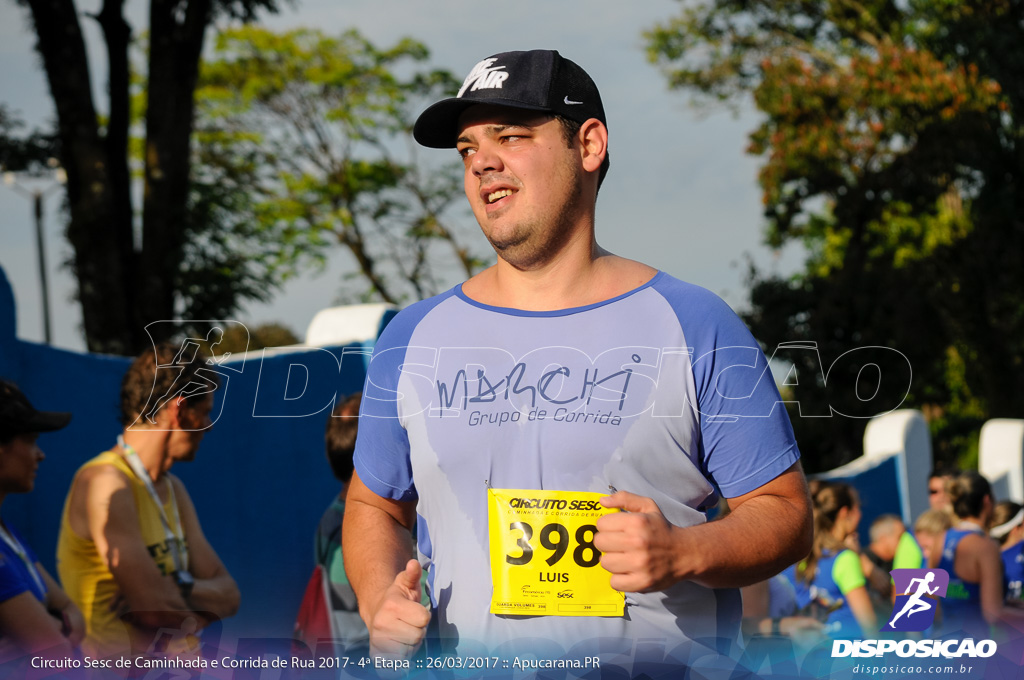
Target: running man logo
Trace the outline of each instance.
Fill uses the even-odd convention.
[[[897,595],[890,619],[882,631],[920,632],[931,626],[934,621],[937,602],[937,598],[946,596],[949,580],[949,574],[944,569],[897,569],[890,572],[893,579]]]

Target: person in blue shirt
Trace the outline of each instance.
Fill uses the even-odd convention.
[[[811,515],[795,437],[758,345],[734,313],[715,295],[636,261],[610,254],[596,242],[597,191],[608,166],[608,125],[596,84],[580,66],[552,50],[497,53],[476,63],[457,96],[433,104],[417,118],[413,135],[421,145],[459,154],[468,204],[497,256],[496,264],[443,294],[401,310],[377,341],[368,369],[343,537],[346,566],[376,653],[405,657],[436,641],[443,651],[517,648],[545,657],[601,647],[622,649],[620,674],[677,675],[688,659],[739,644],[741,605],[738,588],[768,578],[806,553],[810,546]],[[601,604],[557,602],[575,593],[545,584],[537,597],[511,584],[522,578],[533,584],[566,583],[595,592]],[[552,514],[572,501],[599,515],[564,539],[556,529],[581,517]],[[544,499],[536,527],[507,515]],[[721,497],[728,498],[732,513],[709,523],[705,513]],[[431,607],[421,605],[420,581],[423,566],[427,567]],[[573,571],[539,572],[565,558]]]
[[[759,635],[787,636],[793,640],[795,644],[803,649],[809,649],[822,640],[823,623],[812,617],[799,614],[797,589],[785,573],[780,573],[768,579],[742,589],[743,613],[742,628],[745,636],[749,638]]]
[[[944,633],[963,633],[979,639],[991,636],[991,626],[1004,623],[1018,628],[1024,625],[1024,612],[1004,606],[1002,564],[999,545],[987,535],[985,528],[990,524],[995,504],[991,487],[986,478],[976,472],[963,472],[947,485],[955,518],[954,527],[946,531],[941,543],[941,553],[931,556],[929,566],[946,570],[950,577],[946,596],[941,601],[943,619],[942,628]]]
[[[825,621],[825,634],[836,639],[851,639],[872,637],[877,629],[877,619],[868,593],[859,555],[847,547],[846,540],[856,533],[861,517],[859,498],[854,488],[844,483],[823,484],[814,496],[814,539],[811,554],[796,567],[797,580],[808,589],[810,598]]]
[[[1001,501],[994,509],[992,521],[993,527],[989,532],[990,536],[999,542],[1004,569],[1004,593],[1007,604],[1024,605],[1024,597],[1022,597],[1022,582],[1024,582],[1024,506],[1013,501]]]
[[[25,656],[45,655],[55,659],[69,658],[84,635],[85,625],[80,611],[40,563],[32,549],[15,529],[0,519],[0,661],[8,661]],[[11,493],[27,493],[33,491],[38,465],[45,457],[37,442],[40,433],[58,430],[66,426],[70,420],[70,413],[37,411],[14,383],[0,379],[0,506]]]

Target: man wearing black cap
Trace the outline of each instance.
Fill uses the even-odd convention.
[[[530,653],[539,658],[584,660],[600,651],[614,656],[633,674],[677,667],[702,650],[728,654],[737,636],[741,611],[737,587],[764,579],[805,555],[810,547],[810,505],[792,429],[759,347],[729,307],[711,293],[601,249],[595,238],[595,202],[608,162],[608,128],[599,92],[582,68],[551,50],[495,54],[474,66],[456,97],[434,104],[419,117],[413,134],[425,147],[456,148],[464,163],[465,193],[484,234],[499,255],[496,265],[440,296],[412,305],[393,320],[379,340],[369,367],[344,535],[346,564],[376,651],[402,656],[414,653],[428,632],[446,650],[480,650],[479,643],[500,657]],[[419,606],[418,569],[409,538],[414,521],[418,528],[418,554],[428,570],[431,609]],[[707,511],[721,496],[729,499],[731,514],[707,524]]]
[[[43,653],[55,659],[70,657],[71,651],[82,639],[85,629],[83,618],[79,610],[39,562],[33,551],[14,529],[0,520],[0,660],[4,661],[23,655]],[[15,384],[5,380],[0,380],[0,505],[9,493],[27,493],[33,490],[38,465],[45,457],[37,442],[40,433],[63,429],[70,421],[71,413],[38,411]]]

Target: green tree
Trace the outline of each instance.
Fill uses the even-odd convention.
[[[38,130],[34,130],[27,134],[22,131],[24,123],[7,107],[0,103],[0,171],[25,171],[32,172],[42,170],[47,160],[58,153],[54,139]]]
[[[101,117],[93,98],[93,83],[78,9],[72,0],[13,0],[28,9],[56,112],[59,158],[67,174],[68,238],[74,250],[73,263],[88,349],[119,354],[133,353],[149,343],[143,327],[151,320],[178,318],[183,306],[179,288],[195,267],[210,262],[188,261],[189,230],[181,228],[188,220],[191,162],[189,151],[194,109],[193,95],[207,29],[218,15],[249,21],[261,10],[277,11],[277,0],[150,0],[149,14],[148,84],[141,169],[144,183],[140,224],[136,219],[129,162],[129,143],[131,127],[129,50],[133,42],[132,29],[124,17],[124,0],[103,0],[98,12],[90,17],[101,27],[109,67],[107,112]],[[265,295],[265,287],[249,286],[248,294]]]
[[[452,155],[452,163],[428,167],[417,161],[411,131],[414,112],[433,99],[455,91],[457,84],[449,72],[423,67],[429,53],[423,45],[407,38],[389,48],[379,49],[353,29],[335,38],[307,28],[278,34],[255,26],[221,32],[211,58],[203,66],[199,96],[198,164],[206,190],[216,192],[227,188],[243,200],[224,215],[236,228],[255,232],[259,240],[279,243],[275,265],[288,273],[306,261],[322,261],[329,248],[344,247],[354,260],[348,296],[396,303],[432,295],[454,282],[446,280],[456,270],[469,277],[483,264],[462,241],[463,234],[445,219],[453,202],[461,198],[461,166]]]
[[[746,318],[756,336],[770,348],[787,341],[816,342],[825,368],[846,351],[868,344],[896,348],[908,358],[914,376],[904,405],[923,408],[933,424],[939,460],[970,457],[983,419],[1024,413],[1024,266],[1024,224],[1019,217],[1024,208],[1021,104],[1024,97],[1024,3],[1013,0],[983,4],[948,1],[824,0],[718,0],[690,6],[645,34],[650,58],[662,66],[671,87],[691,91],[699,101],[752,102],[765,118],[750,138],[749,152],[765,159],[758,179],[763,190],[767,243],[774,248],[791,241],[803,242],[809,254],[803,271],[786,281],[751,270],[752,308]],[[821,380],[810,352],[797,361],[799,383],[791,387],[802,408],[830,404],[841,413],[852,413],[874,389],[868,376],[852,363]],[[828,468],[860,453],[863,419],[793,417],[812,468]],[[882,380],[877,403],[898,404],[907,383]]]

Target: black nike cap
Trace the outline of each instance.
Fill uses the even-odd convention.
[[[0,379],[0,436],[6,437],[19,434],[55,431],[67,426],[71,419],[71,414],[66,412],[55,412],[41,411],[35,408],[21,390],[14,383],[7,380]]]
[[[419,117],[414,125],[413,134],[418,143],[429,148],[454,148],[456,144],[458,117],[469,107],[476,104],[487,104],[547,112],[581,123],[594,117],[607,125],[601,98],[595,83],[581,67],[552,50],[533,50],[498,53],[477,63],[466,78],[456,97],[440,101],[427,108]]]

